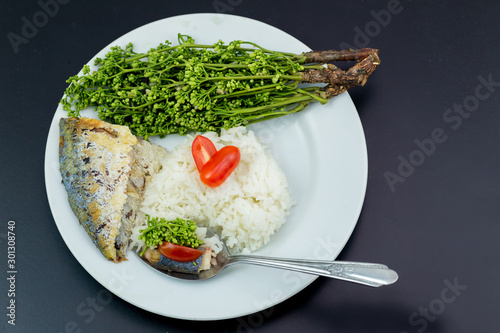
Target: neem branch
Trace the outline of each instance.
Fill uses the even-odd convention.
[[[196,44],[190,36],[178,34],[178,45],[173,46],[168,41],[144,53],[136,53],[131,43],[124,48],[112,47],[105,57],[95,59],[97,70],[90,73],[90,66],[84,66],[83,75],[71,77],[67,80],[69,84],[61,103],[70,116],[79,116],[79,111],[93,105],[101,120],[128,126],[134,134],[147,138],[153,135],[165,136],[170,133],[184,134],[189,131],[213,131],[262,121],[301,111],[311,102],[325,103],[331,98],[354,86],[363,86],[371,74],[379,64],[378,50],[368,48],[353,50],[310,52],[298,54],[268,50],[252,42],[234,41],[226,45],[221,41],[212,45]],[[344,71],[330,63],[338,61],[356,61],[355,65]],[[306,88],[298,86],[303,83],[324,83]]]

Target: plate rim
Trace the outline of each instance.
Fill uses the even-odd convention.
[[[285,298],[273,303],[266,307],[261,309],[249,309],[248,312],[236,315],[207,318],[186,317],[162,313],[150,308],[146,308],[112,290],[99,278],[88,269],[78,258],[72,247],[67,244],[59,225],[56,219],[56,215],[54,211],[52,193],[50,192],[47,174],[52,171],[53,166],[49,165],[47,158],[48,151],[53,148],[49,147],[50,131],[57,116],[57,109],[56,109],[48,132],[45,152],[44,157],[44,170],[45,186],[51,212],[58,231],[66,245],[72,254],[92,278],[108,290],[118,297],[131,304],[152,313],[163,316],[185,320],[201,320],[206,321],[230,319],[249,315],[263,310],[276,305],[289,299],[305,289],[319,277],[310,275],[298,289],[288,294]],[[362,181],[363,187],[359,189],[361,197],[353,214],[355,219],[348,231],[344,235],[341,244],[339,253],[344,249],[356,227],[364,204],[366,194],[368,179],[368,154],[367,150],[366,139],[360,117],[352,99],[348,92],[344,92],[343,95],[356,111],[356,118],[363,151],[363,156],[359,156],[363,161],[362,170]],[[149,26],[169,20],[173,20],[181,18],[209,16],[214,17],[219,16],[230,17],[234,19],[251,21],[252,23],[264,25],[269,29],[277,30],[302,43],[301,41],[284,31],[267,23],[250,18],[231,14],[211,13],[194,13],[173,16],[153,21],[137,27],[123,34],[104,47],[91,58],[87,63],[91,63],[94,58],[100,53],[109,49],[109,47],[116,44],[117,40],[127,35]],[[338,255],[337,253],[331,260],[335,259]]]

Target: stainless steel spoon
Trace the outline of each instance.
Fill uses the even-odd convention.
[[[397,273],[386,266],[381,264],[356,262],[316,260],[302,259],[294,259],[278,258],[248,255],[231,255],[223,242],[223,248],[218,254],[216,258],[216,264],[212,265],[210,269],[199,272],[199,274],[191,274],[164,270],[156,268],[144,258],[138,255],[142,261],[155,270],[174,278],[186,280],[204,280],[212,278],[229,266],[239,263],[251,264],[294,271],[333,278],[361,284],[373,287],[378,287],[391,284],[397,281],[398,277]],[[215,233],[207,228],[207,237],[218,237]]]

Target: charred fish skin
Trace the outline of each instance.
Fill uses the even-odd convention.
[[[166,157],[167,153],[166,149],[160,146],[156,145],[137,137],[137,144],[133,146],[133,153],[134,159],[131,166],[131,170],[126,190],[127,200],[123,209],[122,218],[122,229],[123,233],[128,238],[131,234],[133,228],[146,220],[145,214],[139,209],[144,197],[145,191],[153,176],[162,169],[162,165],[161,161]]]
[[[137,138],[131,134],[128,127],[113,125],[98,120],[86,118],[61,118],[60,123],[60,134],[59,147],[60,169],[63,183],[67,192],[69,204],[79,221],[96,246],[107,259],[117,262],[124,260],[127,243],[125,239],[120,236],[120,230],[123,208],[127,200],[126,192],[129,176],[134,159],[133,153],[133,146],[137,144]]]
[[[166,271],[171,271],[183,273],[194,274],[199,274],[200,270],[205,270],[210,268],[210,263],[211,251],[208,247],[196,260],[187,262],[181,262],[170,259],[166,257],[157,249],[146,249],[146,250],[143,256],[154,268]]]
[[[196,260],[187,262],[181,262],[175,261],[165,257],[165,256],[161,255],[160,260],[155,265],[156,268],[169,271],[174,271],[184,273],[194,274],[198,274],[200,268],[202,263],[202,259],[203,255],[200,255]]]
[[[147,186],[153,176],[161,170],[162,160],[167,154],[166,149],[134,136],[126,126],[114,125],[95,119],[85,118],[61,118],[60,123],[59,158],[61,174],[71,208],[95,245],[107,259],[117,262],[125,260],[130,236],[134,227],[144,221],[145,217],[140,208]]]

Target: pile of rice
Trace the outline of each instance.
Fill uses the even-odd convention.
[[[252,132],[243,127],[223,130],[220,136],[213,132],[202,134],[213,142],[218,149],[228,145],[233,145],[239,148],[241,153],[241,161],[231,176],[218,188],[210,188],[201,182],[191,151],[193,136],[187,136],[187,140],[170,152],[162,162],[162,171],[154,176],[146,191],[141,210],[150,216],[161,217],[172,220],[178,217],[193,220],[199,225],[210,228],[222,238],[232,253],[248,253],[256,250],[268,243],[272,235],[283,225],[294,203],[289,192],[286,177],[267,148],[260,143]],[[136,227],[134,235],[142,227]]]

